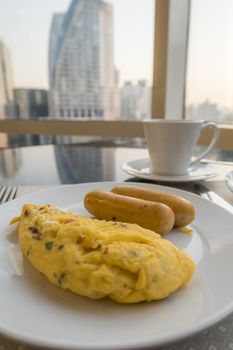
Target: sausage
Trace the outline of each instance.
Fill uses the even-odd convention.
[[[155,202],[159,202],[165,204],[172,209],[175,214],[175,222],[174,226],[179,227],[185,226],[189,224],[194,220],[195,216],[195,210],[193,204],[187,200],[179,196],[169,193],[151,189],[142,187],[132,186],[117,186],[112,189],[113,193],[130,197],[143,199],[149,201]]]
[[[87,211],[99,219],[101,219],[131,223],[135,223],[143,227],[154,231],[160,234],[170,232],[174,225],[175,215],[171,208],[164,204],[158,203],[136,198],[132,198],[110,192],[102,191],[93,191],[88,193],[87,193],[84,199],[84,205]]]

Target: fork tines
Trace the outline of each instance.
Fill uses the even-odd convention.
[[[0,204],[6,203],[7,202],[15,198],[16,196],[17,191],[17,187],[15,186],[2,186],[0,189]]]

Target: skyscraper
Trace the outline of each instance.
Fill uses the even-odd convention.
[[[0,119],[3,119],[7,117],[12,113],[14,113],[13,92],[13,85],[12,72],[10,56],[10,52],[9,50],[2,40],[0,40]],[[7,145],[7,137],[5,134],[1,134],[0,137],[0,146],[3,147]]]
[[[141,120],[145,118],[151,118],[151,88],[147,85],[145,80],[139,80],[134,86],[131,81],[126,81],[123,86],[121,92],[121,114],[123,119],[130,120]]]
[[[113,8],[111,4],[106,3],[101,0],[73,0],[66,14],[55,14],[51,25],[49,51],[50,115],[54,117],[74,117],[81,118],[86,117],[94,119],[113,119],[119,116],[119,103],[117,83],[117,76],[113,61]]]
[[[14,89],[14,94],[15,102],[17,110],[17,118],[20,119],[36,119],[42,117],[48,117],[48,104],[47,91],[42,89],[38,89],[16,88],[18,89]]]
[[[26,88],[14,88],[15,112],[15,117],[18,119],[39,119],[43,118],[48,117],[48,103],[47,90],[40,89]],[[24,135],[9,135],[8,139],[9,145],[29,145],[40,144],[40,141],[42,138],[40,135],[31,135],[28,134]],[[43,139],[47,139],[44,135]]]
[[[10,52],[9,50],[2,40],[0,40],[0,118],[2,118],[6,117],[6,110],[9,104],[13,103],[13,89],[12,72],[10,56]]]

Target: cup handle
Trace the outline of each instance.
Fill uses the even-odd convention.
[[[211,127],[214,129],[214,133],[211,142],[207,148],[197,157],[190,163],[190,166],[192,166],[198,162],[206,156],[212,149],[215,145],[218,139],[220,131],[216,123],[212,122],[207,122],[202,128],[201,132],[205,129],[209,127]]]

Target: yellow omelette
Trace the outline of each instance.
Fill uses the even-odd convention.
[[[135,303],[143,301],[150,301],[165,298],[182,286],[188,283],[192,277],[195,269],[195,264],[191,258],[169,241],[157,234],[134,224],[104,221],[85,217],[71,213],[50,205],[39,206],[30,204],[25,204],[19,217],[13,219],[11,223],[18,223],[18,234],[20,247],[27,258],[37,270],[47,277],[49,281],[60,287],[93,299],[103,298],[107,297],[120,303]]]

